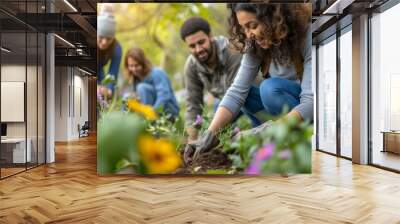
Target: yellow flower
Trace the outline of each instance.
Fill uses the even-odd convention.
[[[145,117],[146,119],[151,120],[156,120],[158,117],[156,113],[151,106],[142,104],[140,103],[136,100],[130,99],[132,100],[128,100],[127,105],[130,110],[138,113]]]
[[[149,135],[144,135],[139,138],[139,149],[141,157],[148,170],[149,174],[161,174],[170,173],[174,171],[181,165],[181,161],[180,157],[174,147],[172,143],[164,139],[155,139]]]

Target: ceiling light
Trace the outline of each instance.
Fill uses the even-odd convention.
[[[65,39],[60,36],[56,34],[53,35],[68,45],[74,48],[75,48],[75,45],[74,45]]]
[[[2,52],[3,51],[7,53],[10,53],[12,51],[6,48],[2,47],[0,48]]]
[[[354,2],[356,0],[337,0],[325,10],[324,11],[322,14],[324,15],[331,14],[342,14],[344,9],[346,8]]]
[[[78,10],[69,2],[67,1],[69,0],[64,0],[64,1],[73,11],[78,12]]]
[[[93,75],[87,71],[82,69],[78,67],[78,71],[79,70],[84,73],[90,76]]]

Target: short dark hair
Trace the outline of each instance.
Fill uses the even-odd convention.
[[[202,31],[208,35],[210,34],[210,24],[204,19],[200,17],[191,17],[185,21],[181,27],[180,32],[181,37],[184,42],[186,37],[199,31]]]

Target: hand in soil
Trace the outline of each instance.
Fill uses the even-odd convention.
[[[198,140],[193,143],[190,143],[185,147],[184,158],[185,163],[195,162],[198,159],[199,155],[205,152],[209,151],[219,145],[219,141],[216,135],[212,132],[208,130],[207,130],[200,136]]]
[[[185,164],[189,164],[192,160],[192,157],[196,149],[196,145],[195,142],[193,143],[188,143],[185,148],[184,151],[183,157],[184,161]]]

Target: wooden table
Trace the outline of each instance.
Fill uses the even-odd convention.
[[[398,154],[400,154],[400,131],[384,131],[380,133],[383,133],[383,151],[381,152],[390,152]]]

